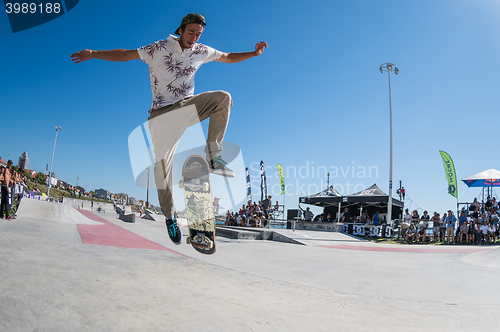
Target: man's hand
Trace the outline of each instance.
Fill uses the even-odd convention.
[[[76,63],[80,63],[80,62],[92,59],[92,50],[86,49],[72,54],[71,55],[71,60],[75,62]]]
[[[249,59],[253,57],[259,56],[263,53],[264,49],[268,47],[267,43],[262,41],[262,42],[257,43],[255,47],[255,51],[250,52],[236,53],[223,53],[223,55],[218,59],[214,61],[216,61],[226,63],[236,63],[244,61]]]
[[[268,45],[267,43],[262,41],[262,42],[257,43],[255,47],[255,52],[257,56],[259,56],[263,53],[264,49],[268,47]]]

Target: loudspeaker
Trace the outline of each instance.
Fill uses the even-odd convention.
[[[297,209],[291,209],[287,210],[287,220],[293,220],[294,218],[299,216],[299,210]]]

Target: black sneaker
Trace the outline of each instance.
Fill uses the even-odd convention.
[[[227,167],[226,166],[227,163],[219,156],[218,156],[213,159],[209,161],[210,169],[211,173],[227,177],[234,177],[235,175],[234,171],[233,171]]]
[[[181,232],[176,220],[171,218],[167,218],[169,219],[166,219],[166,225],[168,234],[170,238],[174,244],[179,245],[181,244],[182,236]]]

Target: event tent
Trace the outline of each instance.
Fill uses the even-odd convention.
[[[389,196],[379,189],[377,185],[373,184],[372,186],[359,192],[343,197],[343,207],[353,207],[358,209],[356,210],[361,210],[362,207],[364,210],[368,210],[369,214],[372,215],[378,210],[382,213],[387,213],[388,202]],[[393,198],[392,201],[392,216],[400,216],[404,207],[404,203],[398,200]],[[354,211],[351,211],[352,214]]]
[[[489,169],[471,176],[467,178],[462,180],[468,187],[485,187],[500,186],[500,171],[493,169]]]
[[[301,203],[323,207],[330,206],[337,206],[342,200],[342,196],[335,190],[333,186],[330,187],[318,193],[308,196],[299,198],[299,203]]]
[[[325,190],[316,194],[299,198],[299,203],[301,203],[323,207],[325,214],[338,212],[334,210],[337,209],[340,213],[341,208],[348,207],[352,215],[358,215],[361,209],[368,210],[371,216],[377,209],[382,213],[387,213],[388,200],[389,196],[379,189],[377,185],[373,184],[372,186],[359,192],[345,196],[341,196],[332,186]],[[402,214],[404,203],[398,200],[393,198],[392,203],[392,216],[398,216]]]
[[[351,204],[354,203],[366,203],[366,205],[371,205],[380,207],[387,206],[389,196],[379,189],[377,185],[373,184],[372,186],[359,192],[343,197],[343,202]],[[403,206],[403,202],[393,199],[393,204],[402,208]]]

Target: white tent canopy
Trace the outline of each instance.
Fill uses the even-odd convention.
[[[489,169],[471,176],[467,178],[462,180],[467,186],[472,187],[481,187],[500,186],[500,171],[493,169]]]

